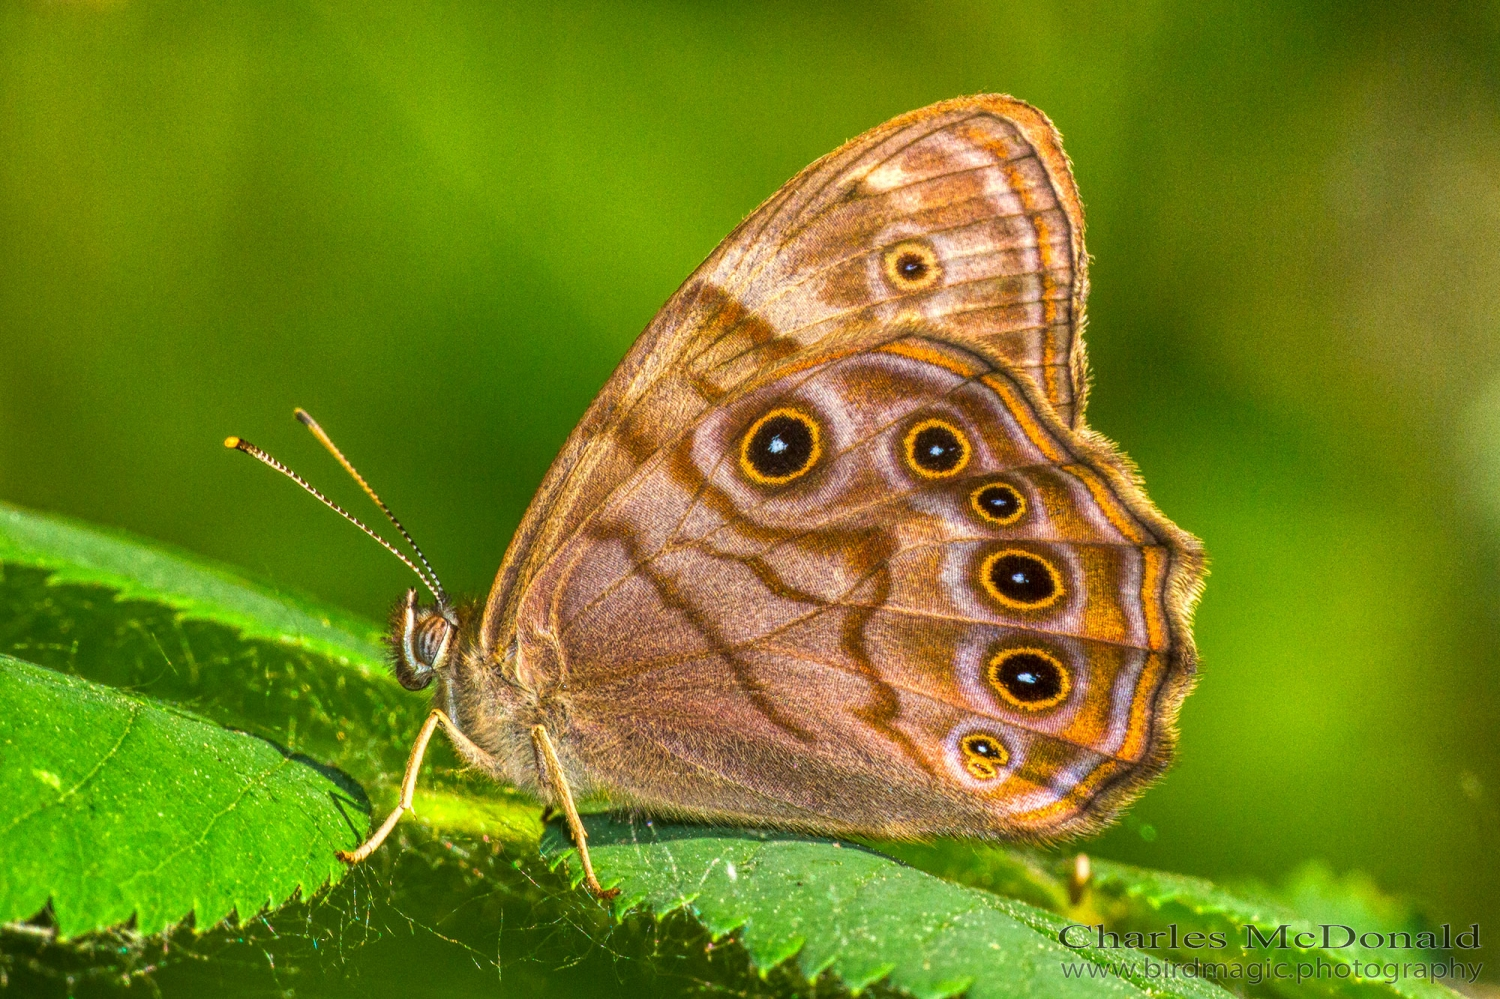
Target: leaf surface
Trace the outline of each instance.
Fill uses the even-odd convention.
[[[622,821],[596,815],[587,819],[591,854],[602,883],[622,889],[614,903],[617,914],[642,906],[658,916],[686,909],[717,938],[735,933],[761,974],[791,960],[808,980],[829,971],[856,992],[881,980],[923,999],[966,994],[974,999],[1027,996],[1117,996],[1226,997],[1226,991],[1193,979],[1167,981],[1146,977],[1140,953],[1064,947],[1057,936],[1068,920],[1024,903],[945,881],[858,846],[777,833]],[[573,856],[561,832],[549,826],[543,850],[557,861]]]
[[[342,877],[344,865],[333,854],[358,844],[368,823],[369,805],[359,787],[340,773],[289,753],[269,741],[227,729],[187,713],[5,656],[0,661],[0,923],[36,915],[51,899],[59,934],[65,937],[136,918],[138,931],[151,934],[195,911],[201,925],[212,924],[234,910],[244,919],[265,907]]]
[[[428,709],[428,697],[404,691],[386,668],[375,625],[302,596],[242,579],[227,568],[119,533],[0,503],[0,653],[185,707],[214,721],[260,735],[352,775],[384,809],[393,804],[410,745]],[[540,832],[537,806],[486,779],[461,773],[446,739],[433,741],[417,801],[418,817],[452,829],[533,844]]]
[[[146,542],[126,534],[0,503],[0,562],[48,570],[53,584],[83,583],[111,588],[120,600],[142,600],[170,607],[183,620],[209,620],[234,627],[247,638],[265,638],[317,651],[365,675],[383,672],[379,628],[355,616],[292,594],[251,583],[226,568],[155,542]]]

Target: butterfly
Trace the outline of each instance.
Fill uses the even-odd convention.
[[[417,548],[418,573],[437,601],[424,606],[412,589],[395,609],[391,641],[398,680],[412,691],[434,685],[434,708],[414,747],[399,807],[347,861],[368,857],[410,806],[423,750],[440,725],[469,764],[564,811],[591,891],[602,897],[574,800],[584,794],[668,816],[836,835],[1052,840],[1100,828],[1169,765],[1178,711],[1196,674],[1191,618],[1204,576],[1201,545],[1155,509],[1130,462],[1083,421],[1088,377],[1082,338],[1087,281],[1082,206],[1057,131],[1040,111],[1012,97],[985,95],[945,101],[895,118],[810,165],[749,216],[667,302],[616,370],[563,447],[519,526],[483,605],[451,601]],[[298,413],[364,486],[314,421]]]

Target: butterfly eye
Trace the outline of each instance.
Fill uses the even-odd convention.
[[[927,419],[913,426],[904,437],[904,448],[907,464],[920,475],[927,478],[946,478],[959,474],[968,463],[972,448],[963,432],[948,422],[937,419]]]
[[[988,679],[1004,700],[1015,707],[1030,711],[1038,711],[1053,707],[1065,700],[1072,686],[1067,671],[1056,657],[1042,649],[1024,648],[1004,650],[990,659],[988,666]]]
[[[430,685],[438,671],[446,665],[451,644],[457,629],[457,623],[451,611],[443,609],[418,609],[415,589],[408,591],[403,602],[398,604],[393,623],[392,644],[394,665],[398,681],[408,690],[421,690]]]
[[[963,765],[970,775],[980,780],[991,780],[998,776],[1001,770],[1009,761],[1009,753],[999,739],[987,733],[979,732],[964,736],[960,741],[959,746],[963,759]]]
[[[782,485],[806,473],[817,461],[821,454],[820,432],[817,423],[810,417],[795,408],[777,408],[766,414],[754,423],[744,436],[741,447],[740,462],[743,471],[754,482],[765,485]]]
[[[1003,526],[1015,523],[1023,516],[1026,510],[1025,500],[1017,490],[1005,483],[991,483],[975,489],[970,496],[971,506],[982,519]]]
[[[908,240],[894,245],[886,250],[883,258],[885,274],[888,280],[898,291],[907,292],[923,290],[935,284],[941,275],[941,267],[933,249],[923,242]]]
[[[417,628],[414,643],[417,656],[422,662],[430,665],[436,662],[450,636],[451,626],[439,614],[433,614],[425,619]]]
[[[991,554],[985,558],[980,569],[980,578],[987,592],[1004,606],[1032,610],[1046,607],[1054,603],[1062,591],[1062,582],[1056,569],[1047,561],[1031,553],[1009,549]]]

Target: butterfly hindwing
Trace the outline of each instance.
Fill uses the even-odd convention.
[[[932,331],[876,345],[835,348],[761,372],[680,426],[673,444],[646,456],[548,559],[519,604],[520,656],[552,663],[567,702],[566,742],[576,766],[618,797],[660,810],[803,827],[890,834],[1051,835],[1090,826],[1164,767],[1194,663],[1188,620],[1202,565],[1196,543],[1159,515],[1111,448],[1068,427],[1033,381]]]

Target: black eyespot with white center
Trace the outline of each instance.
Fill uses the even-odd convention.
[[[905,240],[887,248],[883,256],[883,268],[887,281],[898,292],[907,293],[924,290],[934,286],[941,276],[942,270],[937,254],[926,242],[919,240]]]
[[[740,452],[741,469],[752,481],[765,485],[781,485],[797,479],[814,466],[822,453],[821,437],[817,422],[801,410],[785,407],[772,410],[761,417],[749,428],[743,437]]]
[[[1005,701],[1014,707],[1029,711],[1040,711],[1056,706],[1067,698],[1071,685],[1068,673],[1060,660],[1049,651],[1039,648],[1014,648],[1001,651],[990,659],[988,665],[988,680]]]
[[[939,479],[955,476],[966,467],[971,457],[972,449],[966,435],[955,425],[945,420],[933,418],[920,421],[908,430],[904,438],[904,458],[909,467],[924,478]]]
[[[970,495],[971,508],[985,521],[1002,526],[1007,526],[1018,522],[1026,512],[1026,501],[1018,490],[1006,483],[990,483],[976,488]]]
[[[1054,603],[1062,593],[1063,587],[1061,578],[1050,562],[1031,552],[1007,549],[988,555],[980,565],[980,580],[986,591],[1003,606],[1018,609],[1032,610],[1044,608]]]
[[[975,779],[987,781],[999,776],[1003,767],[1009,762],[1010,755],[1004,744],[998,737],[985,732],[975,732],[964,736],[959,743],[961,762],[965,770]]]

